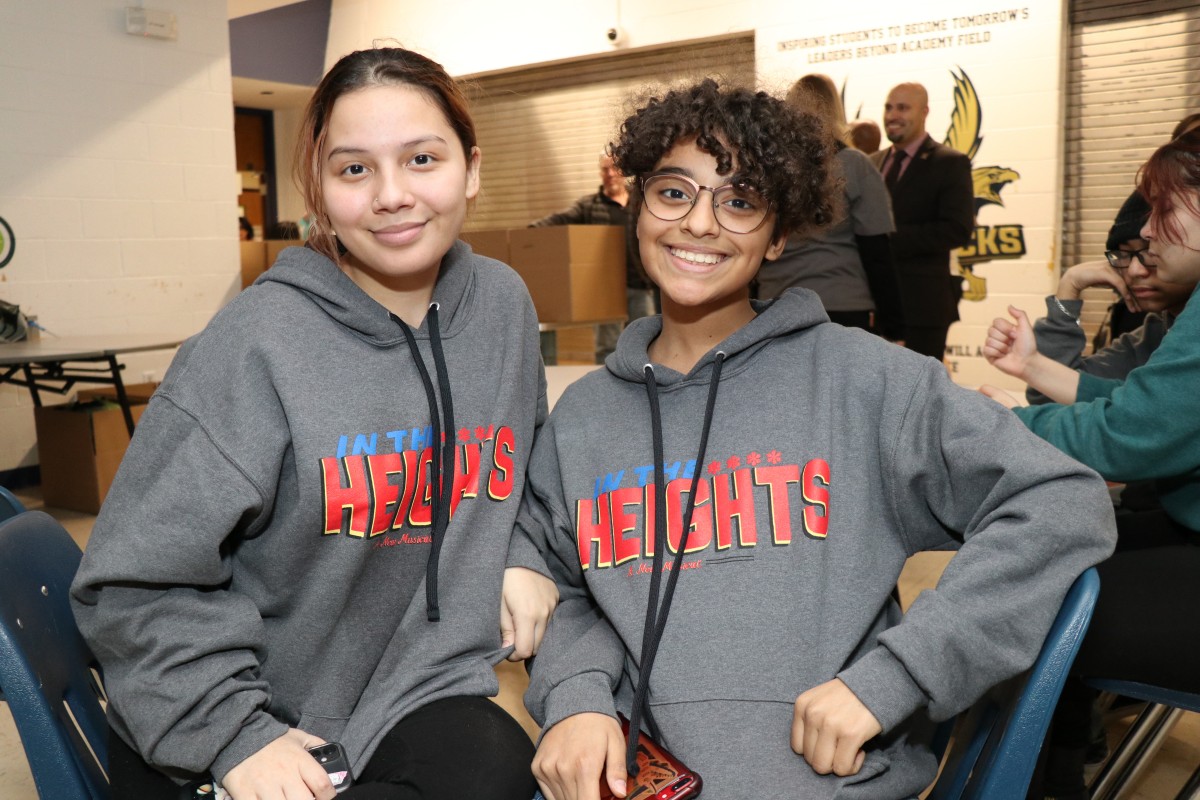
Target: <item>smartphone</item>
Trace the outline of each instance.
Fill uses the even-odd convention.
[[[639,770],[638,775],[628,781],[626,800],[688,800],[699,797],[703,786],[701,776],[687,767],[644,732],[639,732],[636,757]],[[600,800],[619,800],[611,792],[603,775],[600,782]],[[628,737],[629,721],[623,715],[619,716],[624,734]]]
[[[347,756],[341,744],[336,742],[327,743],[308,748],[308,752],[318,761],[328,774],[336,792],[341,793],[352,786],[353,781]]]

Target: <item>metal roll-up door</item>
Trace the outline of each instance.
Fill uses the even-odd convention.
[[[1200,5],[1193,0],[1141,0],[1136,2],[1109,0],[1075,0],[1071,3],[1066,126],[1063,267],[1102,257],[1106,236],[1119,207],[1133,190],[1137,170],[1155,149],[1166,142],[1174,125],[1188,114],[1200,110]],[[1090,290],[1085,295],[1084,325],[1091,338],[1116,294],[1107,290]]]
[[[694,80],[707,76],[752,85],[754,80],[754,39],[752,33],[639,51],[619,53],[555,64],[464,78],[483,156],[481,194],[464,227],[469,231],[525,226],[530,221],[570,206],[578,197],[595,192],[600,184],[598,159],[606,144],[614,138],[620,123],[635,106],[630,102],[653,88]]]

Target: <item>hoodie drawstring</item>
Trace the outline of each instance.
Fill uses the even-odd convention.
[[[649,363],[644,367],[647,393],[651,412],[652,442],[655,471],[654,557],[640,663],[639,677],[631,708],[626,757],[627,773],[634,777],[638,774],[637,743],[641,720],[644,716],[654,738],[660,742],[662,738],[647,704],[649,679],[664,630],[685,553],[716,400],[725,353],[718,350],[713,367],[698,451],[683,519],[680,540],[660,606],[658,601],[664,554],[669,545],[667,521],[664,452],[660,407],[653,367]]]
[[[449,523],[453,478],[443,481],[443,474],[454,471],[454,423],[452,399],[438,321],[439,304],[431,303],[427,315],[432,353],[438,382],[437,395],[411,329],[403,320],[394,314],[388,315],[399,326],[405,337],[424,386],[431,420],[433,437],[431,446],[434,451],[430,481],[432,512],[431,548],[427,562],[426,581],[427,617],[429,621],[438,621],[440,617],[438,593],[438,569],[442,544]],[[438,398],[439,394],[445,420],[438,420]]]

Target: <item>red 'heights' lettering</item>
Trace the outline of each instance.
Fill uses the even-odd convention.
[[[432,516],[432,484],[433,448],[426,448],[419,453],[415,450],[384,454],[321,458],[325,510],[324,533],[328,535],[343,533],[355,538],[374,537],[405,526],[414,527],[430,526]],[[487,494],[493,501],[507,500],[513,492],[515,435],[508,426],[497,429],[487,484]],[[453,484],[450,512],[452,518],[462,499],[478,497],[480,489],[480,467],[483,444],[461,444],[454,448]]]
[[[687,549],[688,554],[714,548],[718,551],[758,545],[760,526],[754,503],[756,490],[766,492],[769,520],[763,520],[762,535],[769,535],[774,545],[789,545],[793,539],[790,486],[798,483],[804,508],[801,517],[805,536],[824,539],[828,534],[830,467],[824,459],[812,459],[802,469],[796,464],[737,469],[699,482]],[[581,568],[611,568],[638,558],[654,557],[654,541],[647,531],[646,521],[655,519],[654,484],[641,487],[620,487],[602,493],[595,499],[578,499],[576,513],[576,537]],[[672,554],[678,552],[690,478],[668,481],[666,489],[668,546]]]

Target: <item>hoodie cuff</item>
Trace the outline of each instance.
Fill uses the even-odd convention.
[[[544,706],[545,716],[542,727],[542,735],[559,722],[568,717],[581,713],[592,712],[604,714],[616,719],[617,715],[614,698],[610,686],[608,676],[602,672],[594,671],[577,675],[555,686],[546,699]]]
[[[287,725],[277,720],[267,713],[259,713],[244,725],[230,743],[221,750],[211,767],[212,778],[219,783],[223,783],[227,773],[243,761],[275,740],[285,735],[289,729]]]
[[[511,536],[505,567],[524,567],[540,574],[553,581],[554,577],[550,572],[540,551],[518,527]]]
[[[876,718],[885,734],[903,722],[919,708],[928,705],[928,697],[912,678],[903,665],[884,647],[880,646],[837,675]]]

